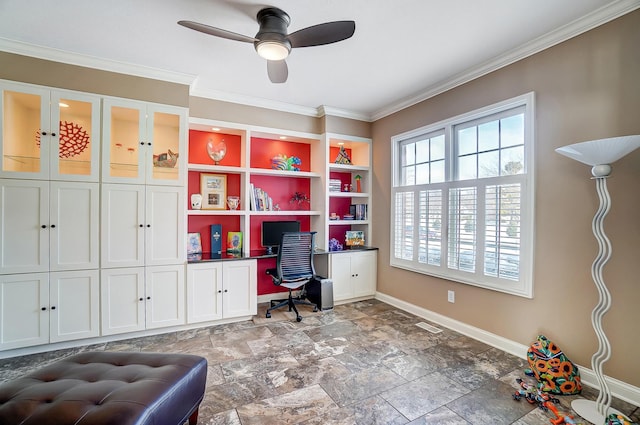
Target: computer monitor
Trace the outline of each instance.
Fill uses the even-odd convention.
[[[262,237],[261,242],[262,246],[266,248],[267,254],[273,254],[274,252],[273,248],[279,247],[283,233],[288,232],[299,232],[301,227],[300,221],[264,221],[262,224]]]

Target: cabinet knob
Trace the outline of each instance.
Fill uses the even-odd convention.
[[[56,135],[56,133],[51,133],[51,136],[55,137]]]
[[[49,227],[54,228],[56,227],[55,224],[53,224]]]
[[[149,228],[152,226],[149,224],[148,223],[146,227]]]
[[[226,289],[223,291],[226,293],[229,291]]]
[[[142,141],[140,143],[141,146],[144,146],[145,143]]]
[[[46,229],[48,227],[45,225],[41,225],[42,230],[43,229]]]
[[[142,298],[139,298],[139,301],[144,301],[144,298],[140,297]]]
[[[221,293],[222,293],[222,290],[219,290],[216,292]]]
[[[145,226],[142,224],[140,224],[139,227],[142,228]]]
[[[42,131],[41,134],[41,135],[46,136],[47,134],[47,132],[46,131]]]
[[[51,310],[55,310],[56,308],[57,307],[53,306],[52,305]]]
[[[147,300],[150,300],[152,298],[149,296],[147,296]]]
[[[151,146],[153,144],[149,142],[148,145],[149,146]]]
[[[42,307],[41,309],[42,311],[46,311],[48,309],[46,307]]]

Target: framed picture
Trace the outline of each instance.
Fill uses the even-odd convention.
[[[201,237],[200,233],[188,233],[188,237],[187,252],[188,255],[202,253],[202,250]]]
[[[226,175],[208,174],[200,174],[200,180],[202,200],[202,209],[226,209],[226,181],[227,179]]]

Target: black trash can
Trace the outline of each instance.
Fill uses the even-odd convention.
[[[316,279],[310,282],[306,286],[306,298],[311,302],[317,305],[320,310],[326,310],[333,309],[333,283],[331,279],[326,279]]]

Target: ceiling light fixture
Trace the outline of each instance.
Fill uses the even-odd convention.
[[[288,57],[291,48],[291,44],[285,40],[281,42],[277,41],[264,41],[256,43],[255,47],[258,54],[265,59],[270,60],[277,61],[282,60]]]

